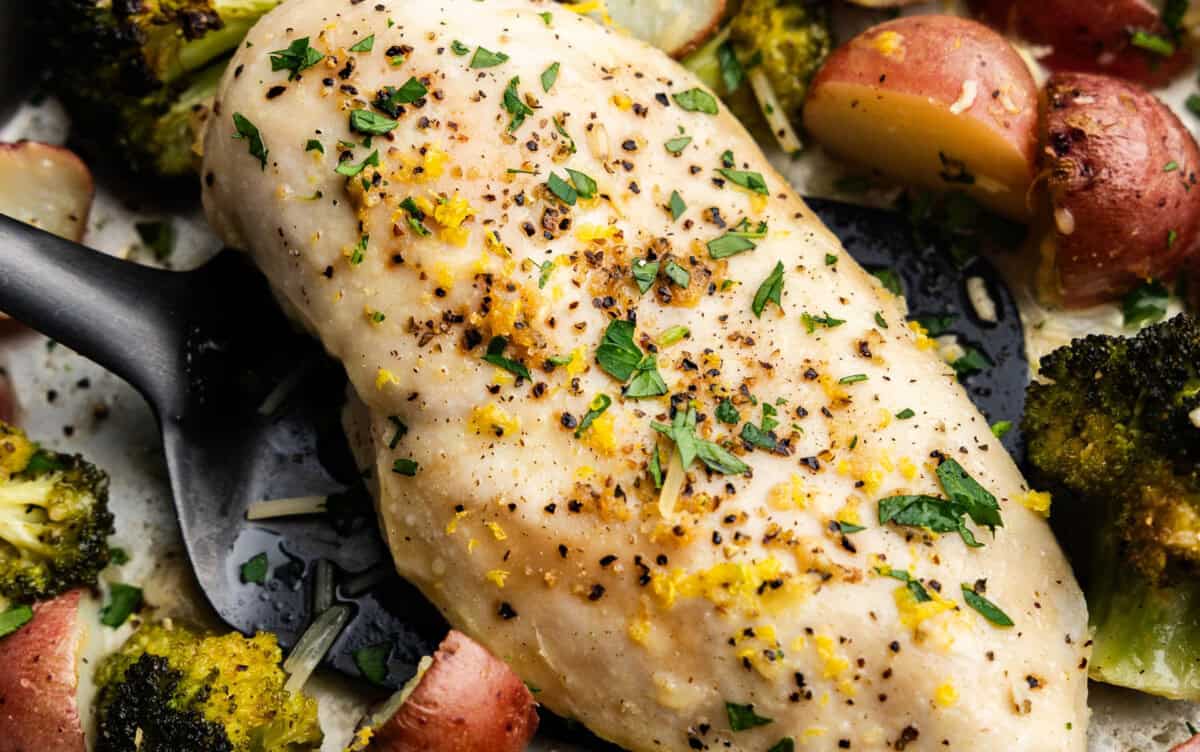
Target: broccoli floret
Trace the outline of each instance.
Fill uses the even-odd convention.
[[[204,635],[176,624],[144,624],[118,652],[107,658],[97,671],[97,752],[309,752],[320,748],[323,737],[318,720],[316,701],[301,693],[289,693],[285,688],[287,676],[279,665],[283,656],[274,636],[262,633],[250,638],[235,633],[221,636]]]
[[[0,597],[15,602],[25,603],[50,598],[74,587],[95,585],[99,573],[108,563],[111,556],[106,539],[113,533],[113,519],[107,508],[108,480],[105,474],[81,458],[39,449],[20,431],[0,421]]]
[[[117,144],[129,167],[170,177],[193,173],[197,160],[194,147],[200,132],[197,127],[208,106],[230,55],[256,21],[282,0],[49,0],[49,7],[36,14],[42,37],[47,40],[48,82],[72,114],[77,134],[99,147]]]
[[[733,113],[754,131],[769,129],[782,148],[790,152],[802,148],[796,131],[799,127],[803,105],[811,79],[832,49],[829,6],[821,0],[745,0],[727,28],[682,62],[711,88],[721,94]]]
[[[1183,314],[1129,338],[1094,336],[1080,339],[1042,359],[1040,374],[1047,382],[1030,386],[1023,425],[1035,482],[1055,490],[1055,524],[1086,588],[1095,636],[1092,678],[1171,697],[1200,698],[1200,667],[1193,659],[1200,646],[1200,582],[1196,578],[1200,557],[1200,322]]]
[[[802,0],[746,0],[731,24],[732,38],[751,73],[758,68],[766,75],[777,99],[793,123],[798,123],[810,81],[832,49],[828,6],[821,3]]]

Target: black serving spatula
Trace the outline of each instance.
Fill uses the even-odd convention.
[[[338,421],[346,383],[340,365],[326,358],[316,343],[294,329],[278,310],[263,278],[235,252],[224,252],[196,272],[168,272],[126,262],[64,240],[0,215],[0,309],[124,378],[144,395],[157,414],[183,538],[201,587],[220,618],[239,631],[269,630],[290,647],[313,618],[313,585],[319,561],[331,562],[338,586],[337,601],[352,606],[355,614],[328,656],[328,664],[356,676],[355,651],[368,646],[389,645],[387,685],[398,686],[411,676],[421,655],[434,651],[447,626],[418,592],[395,575]],[[810,203],[851,252],[868,269],[892,269],[903,282],[912,314],[953,316],[952,330],[987,353],[994,365],[967,381],[972,396],[991,421],[1019,419],[1028,375],[1018,311],[998,274],[982,259],[961,271],[943,249],[917,244],[906,220],[898,214],[826,201]],[[315,495],[330,497],[325,514],[248,522],[245,510],[255,501]],[[983,277],[1000,312],[997,324],[983,323],[975,314],[963,287],[967,276]],[[270,560],[267,583],[243,582],[242,565],[261,553]],[[1003,440],[1012,452],[1021,449],[1015,430]]]

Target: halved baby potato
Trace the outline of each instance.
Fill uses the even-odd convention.
[[[1191,62],[1191,54],[1183,45],[1175,45],[1158,53],[1150,49],[1171,40],[1158,8],[1146,0],[972,0],[978,15],[999,29],[1016,34],[1032,42],[1049,47],[1049,53],[1040,60],[1053,70],[1103,73],[1128,79],[1152,86],[1163,85],[1188,68]],[[1140,47],[1136,40],[1144,40]]]
[[[510,667],[473,640],[456,631],[451,631],[425,668],[406,689],[399,709],[374,732],[368,749],[374,752],[520,752],[527,747],[538,726],[536,704],[530,691]]]
[[[607,3],[574,3],[581,13],[595,4],[597,10],[587,12],[600,21],[609,20],[618,27],[679,59],[699,48],[719,30],[727,9],[727,0],[607,0]]]
[[[31,141],[21,141],[14,143],[0,143],[0,213],[41,228],[64,238],[78,242],[83,238],[94,194],[92,175],[84,163],[71,151],[62,147]]]
[[[804,109],[804,124],[816,141],[842,159],[865,166],[903,184],[941,191],[960,189],[997,212],[1016,220],[1028,219],[1027,193],[1034,176],[1037,150],[1038,91],[1032,76],[1022,58],[1004,37],[979,22],[950,16],[925,15],[902,18],[875,26],[834,51],[813,80]]]
[[[1116,300],[1148,279],[1173,280],[1187,262],[1200,264],[1200,189],[1197,185],[1200,155],[1195,139],[1175,114],[1157,98],[1135,84],[1113,77],[1084,73],[1060,73],[1048,80],[1042,121],[1044,152],[1042,192],[1048,194],[1048,228],[1040,243],[1044,261],[1042,292],[1071,308]]]
[[[83,629],[80,619],[81,590],[75,590],[34,606],[34,619],[14,633],[0,639],[0,752],[85,752],[85,740],[77,698],[77,663]]]

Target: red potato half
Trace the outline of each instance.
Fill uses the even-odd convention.
[[[1182,47],[1168,58],[1133,45],[1133,33],[1138,30],[1164,38],[1170,38],[1156,6],[1145,0],[975,0],[973,4],[979,16],[998,28],[1018,35],[1036,44],[1049,46],[1051,52],[1040,60],[1052,70],[1102,73],[1129,79],[1151,86],[1163,85],[1187,69],[1192,61],[1191,53]]]
[[[949,16],[927,15],[902,18],[873,27],[833,52],[812,82],[804,110],[804,124],[816,141],[839,157],[863,165],[901,183],[939,191],[964,190],[981,203],[1006,216],[1020,220],[1028,219],[1027,192],[1034,176],[1037,151],[1038,89],[1024,61],[1004,37],[978,22]]]
[[[526,748],[537,729],[538,720],[534,698],[524,683],[507,665],[471,639],[452,630],[434,655],[431,663],[397,712],[374,733],[369,749],[373,752],[520,752]]]
[[[78,242],[83,238],[94,194],[93,177],[84,163],[72,152],[64,148],[32,141],[22,141],[14,143],[0,143],[0,213],[39,227],[67,239]]]
[[[1200,752],[1200,735],[1198,735],[1172,748],[1169,752]]]
[[[1196,141],[1174,113],[1152,95],[1131,82],[1095,74],[1065,73],[1053,75],[1047,84],[1043,116],[1044,192],[1049,196],[1049,229],[1042,241],[1042,256],[1048,263],[1044,270],[1043,289],[1068,307],[1080,307],[1118,299],[1147,279],[1172,280],[1200,248],[1200,188],[1196,187],[1200,158]]]
[[[0,752],[85,752],[85,741],[77,701],[77,659],[83,632],[79,614],[82,591],[76,590],[34,607],[34,618],[20,630],[0,640]]]

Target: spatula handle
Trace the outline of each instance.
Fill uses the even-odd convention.
[[[90,359],[132,383],[162,413],[175,408],[184,374],[183,339],[186,335],[186,274],[159,270],[124,261],[58,237],[0,214],[0,310]]]

